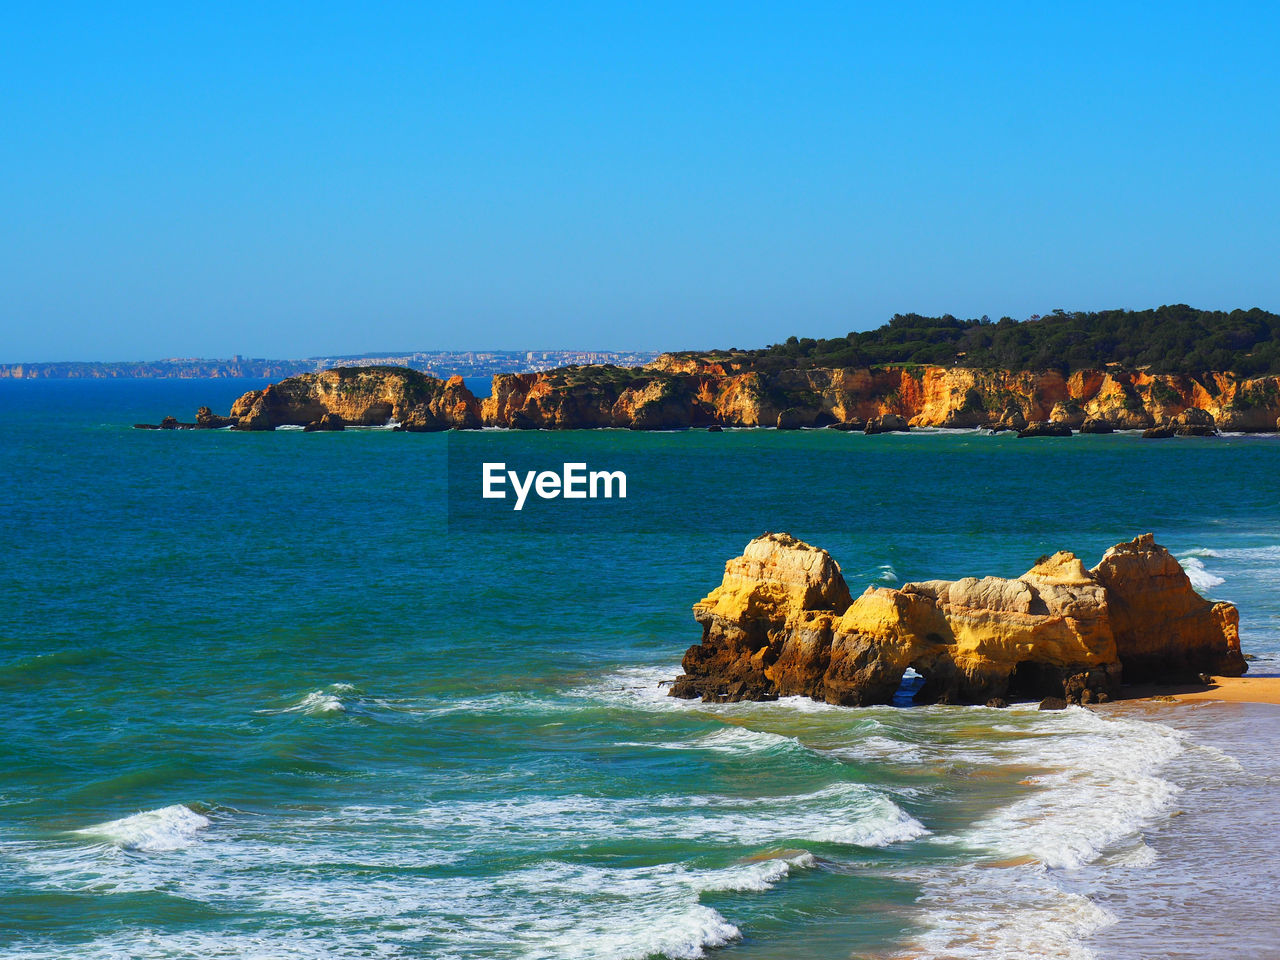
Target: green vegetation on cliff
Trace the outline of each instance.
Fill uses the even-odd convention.
[[[734,364],[764,370],[803,367],[862,367],[893,364],[931,364],[1014,370],[1056,370],[1097,369],[1113,364],[1125,369],[1147,368],[1153,373],[1201,373],[1207,371],[1230,371],[1244,377],[1280,373],[1280,316],[1263,310],[1204,311],[1182,304],[1141,311],[1061,312],[1020,322],[1007,317],[995,322],[987,318],[962,320],[952,316],[927,317],[916,314],[896,315],[882,327],[833,339],[796,338],[756,351],[704,354],[709,359],[731,356]]]

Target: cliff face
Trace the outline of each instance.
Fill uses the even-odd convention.
[[[1247,668],[1239,650],[1236,609],[1228,603],[1211,604],[1196,594],[1178,562],[1147,535],[1112,549],[1092,571],[1067,551],[1041,561],[1015,580],[992,577],[910,583],[898,589],[871,588],[852,602],[838,566],[827,553],[784,534],[769,534],[750,543],[742,556],[728,562],[722,585],[693,607],[703,631],[702,641],[687,651],[672,696],[718,701],[802,695],[846,706],[890,703],[908,666],[926,678],[916,697],[918,702],[979,703],[1010,697],[1064,697],[1079,703],[1115,696],[1123,673],[1126,682],[1193,680],[1202,672],[1238,676]]]
[[[666,355],[649,367],[612,371],[608,377],[594,378],[590,367],[567,379],[562,371],[494,377],[493,396],[482,405],[486,425],[521,427],[626,427],[656,429],[706,425],[791,427],[864,422],[888,415],[902,416],[912,427],[980,427],[1021,429],[1036,421],[1062,424],[1073,430],[1142,429],[1173,422],[1188,410],[1202,410],[1212,418],[1208,425],[1225,431],[1275,431],[1280,414],[1280,376],[1245,380],[1223,372],[1202,378],[1109,371],[1078,371],[1068,379],[1055,372],[995,371],[948,367],[816,368],[762,372],[686,357]]]
[[[445,381],[405,368],[356,367],[335,369],[291,378],[242,395],[232,406],[231,416],[239,430],[271,430],[280,426],[318,424],[328,415],[331,422],[364,425],[381,425],[396,419],[406,431],[423,431],[480,426],[480,405],[458,376]]]
[[[444,381],[404,367],[353,367],[295,376],[242,396],[230,411],[239,429],[262,430],[288,424],[317,424],[326,413],[352,424],[382,424],[393,418],[410,431],[488,426],[527,429],[627,428],[672,429],[717,425],[792,428],[831,425],[895,429],[901,426],[1011,429],[1045,433],[1048,426],[1091,432],[1162,427],[1160,435],[1209,433],[1220,430],[1267,432],[1280,429],[1280,376],[1245,381],[1225,373],[1201,378],[1083,370],[1066,379],[1057,373],[1011,372],[942,367],[814,368],[764,372],[686,357],[665,357],[649,367],[571,367],[542,373],[495,375],[491,396],[479,403],[458,377]]]

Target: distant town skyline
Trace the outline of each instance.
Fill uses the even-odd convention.
[[[366,354],[336,354],[304,358],[248,357],[238,354],[223,358],[179,357],[117,361],[49,361],[18,363],[0,363],[0,379],[88,379],[133,378],[281,377],[340,366],[396,365],[409,367],[439,376],[489,377],[496,374],[535,372],[569,365],[612,364],[619,366],[641,366],[659,355],[652,351],[558,351],[554,350],[482,351],[441,351],[377,352]]]

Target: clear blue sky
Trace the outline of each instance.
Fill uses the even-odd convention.
[[[829,336],[878,325],[895,312],[1008,315],[1167,303],[1280,308],[1280,4],[774,3],[335,4],[314,1],[294,6],[225,2],[177,13],[178,4],[6,4],[0,34],[0,361],[245,355],[292,356],[387,349],[484,348],[664,348],[766,344],[791,334]]]

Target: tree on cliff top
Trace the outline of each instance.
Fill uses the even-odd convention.
[[[1116,365],[1123,369],[1148,368],[1151,372],[1199,374],[1208,371],[1231,371],[1246,377],[1280,373],[1280,316],[1263,310],[1203,311],[1181,304],[1140,311],[1069,312],[1058,310],[1020,322],[1008,317],[993,322],[989,318],[967,319],[900,314],[875,330],[849,333],[845,338],[823,339],[789,337],[785,342],[739,355],[753,369],[778,369],[797,366],[850,367],[890,364],[929,364],[1001,369],[1056,369],[1065,372]]]

